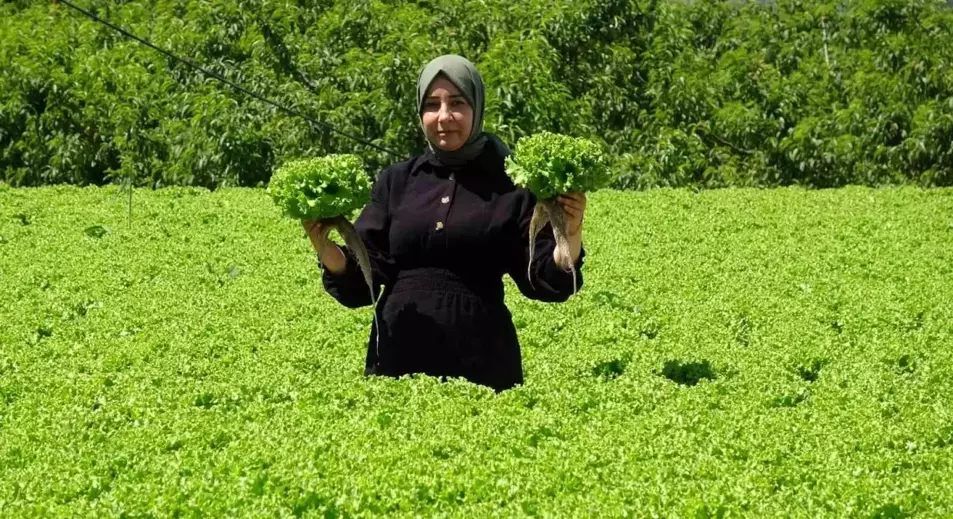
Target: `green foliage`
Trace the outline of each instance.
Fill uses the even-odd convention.
[[[506,158],[506,170],[516,185],[525,187],[540,199],[549,199],[564,193],[596,191],[606,186],[609,181],[606,156],[597,143],[588,140],[544,131],[532,136],[521,139],[511,155]]]
[[[267,190],[272,199],[282,210],[285,215],[296,219],[317,220],[349,215],[365,206],[369,198],[371,183],[360,158],[354,155],[330,155],[325,157],[296,159],[283,164],[272,177]]]
[[[190,70],[53,2],[3,2],[0,12],[0,179],[17,186],[121,183],[138,186],[187,185],[208,187],[265,186],[276,166],[294,157],[355,153],[374,171],[423,150],[425,142],[415,116],[415,80],[421,66],[440,53],[460,53],[475,62],[487,80],[486,126],[512,145],[523,137],[546,131],[585,137],[605,144],[614,187],[629,189],[676,186],[707,188],[735,186],[953,185],[953,139],[949,139],[953,83],[953,46],[936,43],[953,41],[953,9],[937,0],[788,0],[761,2],[622,0],[484,0],[462,3],[405,1],[335,0],[313,3],[278,0],[117,1],[92,2],[97,13],[173,51],[279,102],[398,152],[396,158],[286,114]]]
[[[486,108],[486,129],[497,133],[505,142],[515,142],[519,136],[532,134],[535,129],[546,129],[557,132],[571,131],[572,119],[569,115],[575,107],[568,88],[554,78],[558,58],[543,38],[537,37],[520,37],[501,37],[484,55],[479,65],[481,74],[488,86]]]
[[[871,517],[880,516],[951,517],[953,507],[953,298],[953,190],[892,189],[658,190],[640,194],[602,190],[590,196],[586,232],[586,286],[568,302],[555,305],[525,300],[507,276],[506,297],[521,342],[527,384],[501,394],[456,379],[443,385],[424,375],[396,380],[362,377],[373,311],[344,309],[324,292],[312,249],[299,224],[279,214],[264,189],[137,189],[133,225],[128,225],[116,188],[55,187],[0,189],[0,504],[0,517],[240,516],[435,517]]]

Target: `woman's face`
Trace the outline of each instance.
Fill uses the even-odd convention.
[[[422,121],[426,136],[431,143],[446,151],[454,151],[463,146],[470,136],[474,116],[472,107],[468,104],[465,98],[452,82],[440,75],[432,84],[423,102],[422,113]]]

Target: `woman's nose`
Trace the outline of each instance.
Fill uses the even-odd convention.
[[[442,122],[447,122],[453,120],[452,113],[448,104],[442,103],[439,111],[438,112],[438,119]]]

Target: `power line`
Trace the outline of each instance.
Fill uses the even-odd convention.
[[[110,22],[100,18],[95,14],[84,9],[67,0],[53,0],[53,3],[61,3],[73,9],[87,17],[97,22],[105,25],[129,38],[149,47],[176,61],[184,64],[263,102],[279,109],[290,115],[302,118],[302,119],[360,143],[399,158],[401,154],[383,147],[367,140],[337,129],[331,125],[317,120],[296,110],[284,106],[245,88],[212,71],[206,69],[157,46],[146,40],[141,38]]]

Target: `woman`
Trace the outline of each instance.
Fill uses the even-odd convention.
[[[372,326],[364,374],[398,376],[415,372],[442,377],[460,377],[501,391],[523,383],[520,348],[510,313],[503,302],[503,274],[510,275],[526,298],[556,303],[567,300],[573,291],[572,268],[582,286],[581,267],[585,253],[581,245],[582,223],[586,202],[585,194],[575,194],[559,199],[567,214],[572,265],[560,265],[551,226],[545,227],[537,237],[531,280],[527,278],[528,228],[536,200],[528,190],[514,186],[504,170],[504,158],[510,151],[494,136],[483,131],[484,85],[473,64],[460,56],[450,55],[434,59],[420,74],[417,87],[418,115],[429,145],[424,154],[386,168],[375,180],[370,201],[354,224],[369,251],[376,294],[380,295],[377,324]],[[350,251],[321,238],[321,225],[305,221],[304,225],[319,256],[325,290],[347,308],[356,308],[372,304],[368,287]]]

